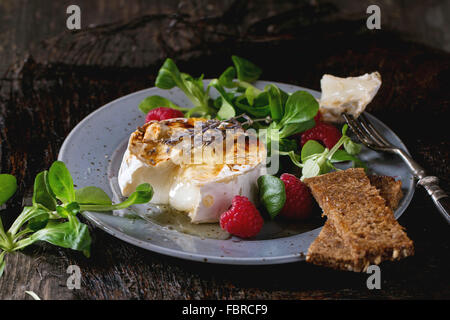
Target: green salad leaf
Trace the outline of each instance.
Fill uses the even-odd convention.
[[[284,115],[280,122],[280,125],[285,125],[305,122],[314,118],[317,113],[319,109],[319,105],[316,99],[309,93],[305,91],[297,91],[290,95],[286,102]]]
[[[89,258],[91,239],[87,225],[80,222],[77,216],[84,211],[109,211],[126,208],[135,204],[141,204],[149,202],[153,195],[153,188],[148,184],[141,184],[136,189],[126,200],[120,203],[113,204],[110,198],[102,189],[90,186],[75,190],[72,178],[69,171],[63,162],[57,161],[51,165],[50,170],[39,173],[35,178],[32,201],[33,205],[25,207],[6,233],[0,218],[0,277],[5,267],[4,255],[23,249],[37,241],[45,241],[54,245],[80,251]],[[3,194],[12,195],[17,187],[15,178],[9,175],[1,175],[0,180]]]
[[[29,238],[30,244],[38,240],[45,241],[60,247],[81,251],[86,257],[90,257],[90,251],[91,239],[87,225],[82,223],[74,216],[68,215],[68,221],[63,223],[51,223],[44,228],[37,231]]]
[[[247,95],[243,95],[236,98],[235,101],[236,108],[246,113],[247,114],[257,118],[262,118],[270,115],[270,107],[267,96],[266,92],[262,92],[256,96],[253,101],[253,105],[250,105],[246,96]]]
[[[64,163],[60,161],[55,161],[49,169],[48,178],[49,185],[54,194],[56,198],[65,203],[71,202],[75,200],[75,190],[73,185],[73,181],[70,173]]]
[[[241,57],[240,57],[233,55],[232,60],[235,66],[238,79],[241,81],[248,82],[250,83],[255,81],[259,79],[260,75],[262,74],[262,70],[257,66],[248,60]]]
[[[363,168],[366,170],[368,169],[367,165],[361,160],[356,156],[348,153],[346,150],[338,149],[334,154],[331,159],[331,162],[342,162],[351,161],[354,168],[355,167]]]
[[[149,183],[145,183],[140,185],[136,189],[136,191],[131,194],[126,200],[121,203],[117,204],[103,204],[99,203],[91,204],[81,204],[80,207],[82,211],[95,211],[100,212],[117,210],[126,208],[132,205],[146,203],[150,201],[153,195],[153,189]]]
[[[298,91],[291,94],[286,100],[284,107],[280,107],[279,102],[283,103],[283,95],[280,91],[280,95],[279,99],[275,89],[272,87],[268,89],[272,96],[271,112],[276,115],[277,118],[280,118],[280,110],[283,113],[279,122],[275,122],[274,129],[278,129],[280,138],[286,138],[298,133],[303,132],[315,126],[314,116],[317,114],[319,107],[318,103],[312,95],[305,91]]]
[[[320,154],[324,152],[325,151],[325,147],[324,147],[318,142],[314,140],[308,140],[304,145],[301,150],[301,161],[303,162],[309,157],[315,154]]]
[[[155,84],[158,88],[165,89],[171,89],[177,86],[184,91],[183,89],[185,89],[181,74],[178,68],[173,60],[168,57],[163,64],[159,71],[156,79]]]
[[[109,196],[100,188],[92,186],[88,186],[80,189],[75,190],[75,197],[76,201],[80,204],[93,204],[105,205],[109,205],[113,204]]]
[[[284,182],[280,179],[274,176],[270,175],[263,175],[258,178],[257,182],[258,184],[260,201],[266,209],[272,219],[275,218],[282,209],[286,201],[286,195]]]
[[[6,251],[2,251],[1,253],[0,251],[0,279],[2,275],[3,275],[6,263],[5,264],[4,256],[5,258]]]
[[[40,209],[36,209],[33,216],[28,222],[27,228],[31,230],[32,231],[36,231],[41,229],[45,227],[50,219],[50,215],[48,211],[46,210]]]
[[[280,121],[283,116],[284,110],[284,106],[289,97],[286,93],[281,90],[276,86],[272,84],[265,86],[265,92],[267,92],[269,102],[270,110],[271,117],[273,121]]]
[[[170,89],[177,87],[183,91],[193,104],[194,108],[187,110],[186,116],[189,117],[194,114],[205,115],[213,113],[215,111],[209,107],[211,99],[209,96],[209,90],[204,88],[203,81],[203,76],[196,78],[184,73],[181,73],[173,60],[169,58],[167,58],[158,73],[155,84],[158,88],[165,89]],[[145,106],[144,99],[142,107],[143,111],[148,110]]]
[[[56,209],[57,202],[56,196],[52,194],[49,183],[48,178],[48,171],[43,171],[36,176],[34,184],[34,190],[32,200],[34,206],[40,205],[47,209],[52,211]]]
[[[298,142],[294,139],[290,139],[284,138],[279,140],[279,151],[282,152],[291,152],[289,151],[297,152],[298,150]]]
[[[151,110],[160,107],[166,107],[178,110],[185,112],[189,111],[189,108],[184,108],[180,107],[172,102],[168,99],[160,96],[158,95],[153,95],[155,96],[150,96],[145,98],[144,100],[140,102],[139,107],[139,108],[142,112],[146,114]]]
[[[219,93],[221,97],[221,104],[218,112],[217,113],[218,118],[224,120],[229,119],[235,116],[236,114],[235,110],[231,101],[229,98],[229,95],[225,92],[224,88],[220,85],[220,82],[216,79],[215,79],[210,82],[210,86],[215,88]]]
[[[9,174],[0,174],[0,205],[2,205],[3,204],[13,196],[17,189],[17,182],[15,177]]]
[[[316,122],[312,119],[311,119],[304,122],[296,123],[291,123],[283,126],[280,131],[280,138],[285,138],[290,137],[296,134],[301,133],[314,127],[315,123]]]
[[[225,87],[226,88],[234,88],[238,85],[233,81],[236,77],[236,71],[234,67],[228,67],[220,76],[218,80],[221,86]]]
[[[346,124],[342,129],[342,134],[344,138],[343,145],[346,152],[350,155],[355,155],[359,154],[362,148],[362,145],[358,143],[353,142],[346,134],[348,127]]]

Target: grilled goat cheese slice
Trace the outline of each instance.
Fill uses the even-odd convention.
[[[123,158],[118,179],[122,195],[127,196],[134,192],[137,186],[142,183],[150,183],[155,191],[151,202],[157,204],[167,204],[177,210],[185,212],[189,215],[192,223],[203,223],[219,221],[220,214],[227,210],[231,203],[232,198],[236,195],[242,195],[248,197],[251,201],[256,203],[258,199],[257,184],[257,179],[265,170],[265,147],[257,138],[251,139],[237,123],[230,123],[214,120],[177,118],[158,122],[152,121],[139,128],[131,135],[128,146]],[[194,140],[199,138],[195,135],[197,128],[205,140],[197,144]],[[214,138],[205,138],[206,133],[210,133]],[[200,153],[201,159],[194,158]],[[230,140],[235,143],[227,145]],[[226,134],[226,138],[220,139]]]
[[[322,95],[319,102],[320,110],[324,121],[329,122],[345,122],[341,115],[345,112],[351,114],[356,118],[363,112],[366,107],[372,100],[381,85],[381,75],[377,72],[370,73],[357,77],[353,77],[341,78],[326,74],[321,78],[321,85]]]

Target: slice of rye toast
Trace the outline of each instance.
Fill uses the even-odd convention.
[[[346,246],[343,240],[337,233],[331,222],[327,220],[319,235],[311,245],[308,250],[306,261],[315,264],[338,269],[359,272],[364,271],[366,261],[361,259],[357,260],[352,259],[350,248]],[[382,198],[386,201],[386,205],[393,210],[397,208],[399,202],[403,196],[401,188],[401,181],[397,181],[393,178],[388,176],[383,176],[369,175],[370,183],[378,189]]]
[[[372,177],[373,185],[362,169],[347,169],[304,180],[309,187],[328,219],[324,227],[318,237],[309,248],[306,261],[334,268],[361,272],[366,270],[369,265],[378,264],[384,260],[393,260],[412,255],[414,251],[412,242],[395,219],[391,207],[397,206],[401,196],[401,183],[389,177]],[[385,201],[381,195],[389,199]],[[382,188],[378,191],[377,186]]]

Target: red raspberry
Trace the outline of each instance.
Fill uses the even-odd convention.
[[[322,115],[320,111],[319,110],[314,118],[315,124],[316,126],[317,124],[322,122]],[[300,140],[301,138],[302,133],[298,133],[292,136],[297,140]]]
[[[314,118],[316,124],[322,121],[322,115],[320,111],[319,110]]]
[[[332,125],[320,122],[318,122],[314,127],[302,133],[301,138],[301,147],[309,140],[316,140],[322,142],[326,148],[331,149],[338,141],[342,135],[338,129]]]
[[[221,214],[220,219],[220,224],[221,228],[234,235],[244,238],[249,238],[258,234],[263,225],[264,221],[259,212],[254,205],[246,196],[235,196],[232,200],[231,208],[227,211]]]
[[[149,111],[146,117],[146,123],[152,120],[157,120],[157,121],[169,119],[174,118],[179,118],[184,116],[182,112],[178,110],[166,107],[159,107]]]
[[[299,220],[308,218],[312,212],[313,204],[312,198],[310,192],[306,186],[302,181],[292,174],[285,173],[279,178],[285,183],[286,197],[286,201],[284,206],[280,213],[280,215],[287,218]]]

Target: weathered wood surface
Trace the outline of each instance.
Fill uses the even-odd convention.
[[[93,110],[118,97],[153,85],[155,73],[166,56],[174,57],[182,70],[197,75],[200,69],[208,77],[215,77],[231,63],[230,54],[236,54],[250,58],[263,68],[263,79],[292,83],[318,90],[321,74],[354,75],[377,70],[383,75],[383,85],[369,110],[386,123],[402,138],[412,154],[429,172],[439,177],[443,188],[450,191],[450,144],[447,124],[450,112],[450,55],[419,45],[407,42],[388,32],[366,30],[364,20],[342,21],[336,19],[330,6],[307,6],[265,19],[254,19],[247,7],[235,2],[224,15],[208,18],[184,15],[150,14],[126,22],[107,25],[53,37],[33,50],[27,60],[9,70],[0,83],[0,170],[15,175],[20,183],[19,191],[1,214],[7,226],[19,212],[23,201],[28,198],[34,175],[49,166],[56,158],[62,142],[73,127]],[[426,194],[418,189],[410,206],[399,220],[416,244],[416,256],[397,263],[387,263],[382,266],[382,290],[368,290],[366,286],[367,275],[333,271],[302,263],[274,266],[224,266],[185,261],[164,256],[131,246],[97,229],[92,229],[93,238],[92,257],[88,260],[78,253],[41,244],[7,258],[7,268],[0,282],[0,299],[25,299],[25,290],[32,290],[44,299],[313,299],[350,298],[450,298],[448,225],[442,220]],[[65,270],[71,263],[80,266],[82,274],[81,289],[72,291],[65,286],[68,275]],[[309,19],[314,12],[316,19]]]

